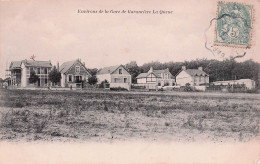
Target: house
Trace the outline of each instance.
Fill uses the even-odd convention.
[[[87,82],[89,77],[91,76],[91,75],[85,66],[85,63],[82,63],[80,59],[75,60],[66,62],[64,62],[59,68],[59,64],[57,64],[57,68],[58,70],[61,74],[61,87],[78,88],[82,88],[82,82],[85,81]]]
[[[129,73],[123,65],[115,65],[117,66],[112,66],[103,68],[98,71],[96,76],[98,81],[98,82],[96,83],[101,84],[102,81],[106,80],[109,82],[110,86],[110,88],[116,88],[118,87],[125,88],[128,90],[130,90],[131,86],[131,81],[132,81],[130,73]]]
[[[159,70],[154,70],[151,66],[150,69],[147,73],[143,73],[139,74],[136,78],[137,78],[137,83],[140,87],[141,85],[146,86],[152,84],[152,85],[165,86],[171,86],[175,85],[175,81],[174,77],[170,72],[168,68],[167,69]]]
[[[248,79],[241,79],[239,80],[220,81],[216,81],[211,83],[215,85],[230,86],[236,85],[240,84],[238,85],[243,85],[248,89],[250,90],[255,88],[256,86],[256,84],[254,80]]]
[[[9,78],[9,82],[8,80],[9,85],[19,87],[24,87],[35,86],[34,84],[30,84],[29,82],[30,74],[34,71],[39,78],[38,82],[36,82],[36,86],[40,87],[44,87],[49,85],[48,73],[49,73],[52,67],[52,65],[50,61],[41,61],[27,60],[23,60],[21,61],[15,61],[11,62],[11,63],[8,70],[5,71],[9,72],[6,74],[6,78]]]
[[[181,71],[176,75],[176,81],[177,85],[181,86],[185,86],[188,82],[190,85],[191,86],[197,86],[210,83],[209,82],[209,76],[208,74],[204,72],[202,67],[200,67],[197,69],[187,69],[185,68],[187,67],[183,66]]]

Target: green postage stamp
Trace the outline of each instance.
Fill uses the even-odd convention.
[[[215,41],[215,45],[234,47],[246,48],[250,48],[251,36],[252,31],[253,11],[253,6],[239,3],[231,2],[218,2],[217,18],[215,35],[216,33]]]

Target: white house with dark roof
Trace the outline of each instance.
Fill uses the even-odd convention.
[[[209,82],[209,76],[208,74],[204,72],[202,67],[200,67],[197,69],[187,69],[185,68],[187,67],[183,66],[181,71],[176,75],[176,81],[177,85],[181,86],[185,86],[188,82],[191,86],[198,86],[204,84],[208,84]]]
[[[175,85],[175,81],[174,77],[170,72],[168,68],[166,69],[159,70],[155,70],[151,67],[149,71],[147,73],[143,73],[139,74],[136,78],[137,78],[137,83],[138,85],[142,85],[142,83],[145,87],[148,84],[152,84],[160,86],[171,86]]]
[[[117,65],[115,66],[105,67],[101,69],[98,71],[96,76],[99,84],[103,81],[106,80],[109,82],[110,86],[110,88],[118,88],[116,87],[126,88],[126,89],[130,90],[131,86],[131,76],[129,72],[127,70],[123,65]]]
[[[39,87],[44,87],[49,85],[48,73],[49,73],[52,67],[51,61],[41,61],[27,60],[23,60],[21,61],[15,61],[11,62],[11,63],[8,70],[7,70],[10,80],[9,84],[12,86],[23,87],[27,87],[31,85],[33,85],[29,83],[29,79],[31,72],[35,71],[34,72],[39,76],[39,81],[35,84]]]
[[[57,68],[61,74],[61,86],[64,87],[78,88],[82,88],[82,81],[88,81],[88,79],[91,75],[85,66],[85,63],[82,63],[80,59],[79,59],[71,61],[65,62],[64,62],[61,66]]]

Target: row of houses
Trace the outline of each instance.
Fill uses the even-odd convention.
[[[174,77],[171,73],[168,68],[160,70],[154,70],[152,66],[148,72],[139,74],[136,78],[137,78],[137,82],[136,86],[141,86],[152,89],[157,87],[172,86],[185,86],[188,82],[192,86],[199,86],[209,84],[209,75],[205,72],[204,72],[202,66],[197,69],[187,69],[184,65],[181,70]],[[11,62],[8,70],[6,76],[8,80],[8,85],[23,88],[31,87],[35,87],[35,85],[39,87],[47,87],[52,85],[49,79],[48,75],[54,66],[52,65],[51,61],[22,60],[23,61],[15,61]],[[84,62],[79,59],[71,61],[65,62],[60,66],[57,62],[56,68],[61,74],[61,79],[59,85],[63,88],[82,88],[82,80],[87,82],[91,75],[86,67]],[[120,87],[125,89],[130,90],[132,83],[132,77],[126,68],[122,65],[112,66],[103,68],[98,71],[96,76],[97,78],[97,83],[100,84],[106,80],[109,84],[111,88],[115,88]],[[31,72],[35,72],[39,79],[35,84],[30,84],[29,80]],[[214,85],[223,85],[225,82],[215,82]],[[254,84],[250,84],[250,89],[255,87]],[[243,83],[243,79],[242,81],[236,83]]]
[[[22,88],[35,87],[35,84],[38,87],[46,87],[51,86],[51,82],[48,75],[54,66],[51,63],[51,61],[43,61],[25,60],[20,61],[14,61],[10,63],[9,69],[6,70],[6,77],[9,86],[13,86]],[[87,82],[91,75],[86,67],[84,62],[79,59],[71,61],[65,62],[60,66],[58,62],[56,66],[61,75],[60,86],[64,88],[82,88],[82,80]],[[129,72],[128,72],[123,65],[117,65],[119,66],[106,67],[99,70],[97,74],[98,83],[100,84],[102,81],[106,80],[110,83],[110,87],[119,87],[126,88],[130,91],[131,83],[131,76]],[[40,79],[34,84],[30,83],[29,79],[32,72],[34,72]]]

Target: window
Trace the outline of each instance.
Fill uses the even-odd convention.
[[[122,69],[119,69],[119,74],[122,74]]]
[[[40,74],[40,68],[37,68],[37,74]]]
[[[69,77],[69,80],[67,81],[71,82],[72,80],[72,75],[67,76]]]
[[[124,83],[127,83],[127,78],[124,78]]]
[[[30,74],[34,71],[32,67],[30,69]]]
[[[47,68],[44,68],[44,74],[47,74]]]
[[[48,81],[45,77],[45,83],[46,85]]]
[[[80,71],[80,66],[76,66],[75,71],[77,73],[81,72]]]

